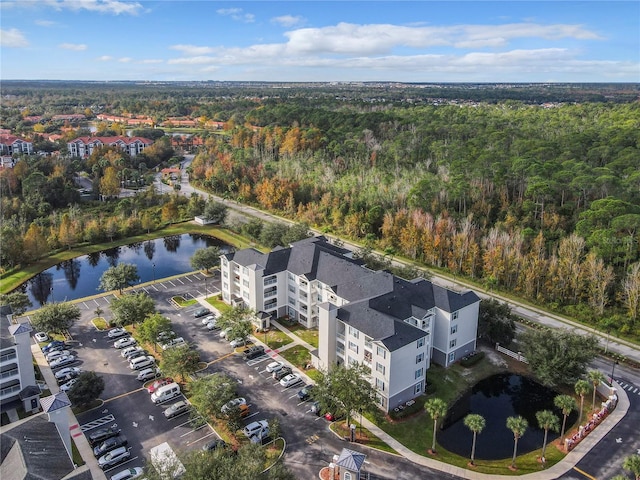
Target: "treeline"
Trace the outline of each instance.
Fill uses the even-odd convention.
[[[638,261],[640,257],[640,105],[585,104],[543,108],[512,104],[368,109],[363,111],[354,105],[340,109],[311,108],[303,102],[273,103],[269,109],[262,106],[246,116],[262,128],[235,126],[231,138],[208,138],[204,152],[197,156],[191,167],[192,178],[220,194],[281,212],[298,221],[385,248],[390,255],[399,254],[479,280],[489,286],[513,291],[525,297],[594,323],[605,319],[626,333],[638,334]]]

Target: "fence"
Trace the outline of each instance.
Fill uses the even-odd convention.
[[[496,343],[496,350],[519,361],[527,364],[529,363],[525,357],[519,352],[514,352],[510,350],[503,347],[501,347],[499,343]]]

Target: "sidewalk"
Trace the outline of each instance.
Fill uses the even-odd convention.
[[[73,442],[86,464],[73,471],[73,475],[86,470],[90,470],[93,480],[106,480],[106,476],[99,466],[93,454],[93,451],[88,442],[85,436],[81,431],[76,417],[71,408],[68,409],[69,419],[69,426]],[[51,393],[54,394],[59,392],[59,387],[54,375],[47,362],[42,351],[37,344],[32,344],[31,348],[33,356],[44,378]]]

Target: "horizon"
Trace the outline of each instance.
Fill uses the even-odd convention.
[[[0,61],[2,81],[173,82],[360,83],[459,84],[557,84],[638,83],[640,79],[640,2],[630,1],[386,1],[230,2],[91,0],[26,0],[1,2]]]

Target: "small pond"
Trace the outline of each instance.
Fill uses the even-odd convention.
[[[465,457],[470,457],[472,442],[472,432],[464,425],[463,420],[468,413],[482,414],[486,421],[486,428],[477,436],[476,449],[476,459],[493,460],[508,458],[513,454],[514,440],[512,431],[506,427],[506,419],[511,416],[523,416],[527,421],[529,426],[524,435],[518,442],[518,455],[542,448],[544,431],[538,428],[536,413],[541,410],[551,410],[562,420],[561,411],[555,407],[553,401],[558,392],[543,386],[530,378],[515,374],[499,374],[480,381],[451,407],[443,423],[443,429],[437,433],[437,441],[445,449]],[[572,425],[577,419],[577,412],[572,412],[567,421],[567,426]],[[560,435],[549,430],[548,444]]]
[[[194,270],[189,263],[196,250],[212,246],[218,246],[223,254],[231,250],[229,245],[213,237],[196,234],[182,234],[113,248],[87,255],[63,262],[40,273],[17,289],[26,293],[33,304],[33,308],[37,308],[47,302],[58,302],[72,300],[98,294],[103,291],[98,287],[102,274],[110,267],[123,263],[136,264],[141,283],[148,282],[157,279],[189,272]]]

